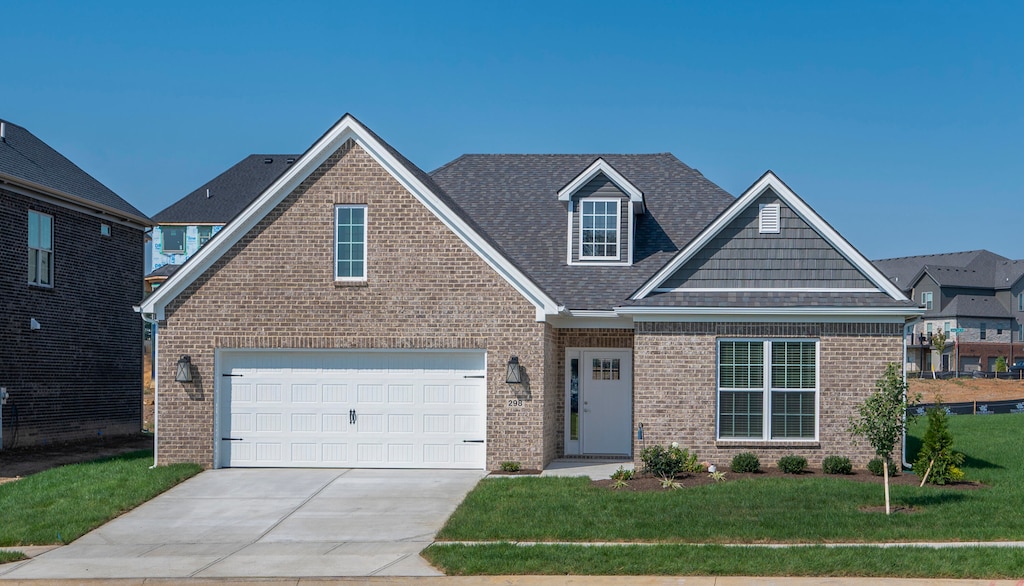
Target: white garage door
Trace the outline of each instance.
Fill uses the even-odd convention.
[[[485,353],[468,351],[286,351],[232,350],[219,353],[216,451],[218,467],[362,467],[385,468],[485,468],[486,404]]]

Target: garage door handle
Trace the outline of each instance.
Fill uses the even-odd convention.
[[[224,441],[243,441],[243,438],[239,438],[223,437],[224,438],[220,438]]]
[[[463,440],[463,443],[485,443],[485,440]]]
[[[356,410],[352,409],[349,413],[350,420],[350,424],[355,424],[357,419]]]

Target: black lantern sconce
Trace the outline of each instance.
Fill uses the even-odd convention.
[[[187,383],[193,382],[190,355],[182,355],[176,364],[176,374],[175,378],[176,382]]]
[[[506,383],[512,385],[518,385],[522,384],[522,373],[520,364],[517,356],[511,356],[508,362],[507,367]]]

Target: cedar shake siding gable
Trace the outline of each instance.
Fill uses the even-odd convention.
[[[530,468],[541,468],[555,456],[554,434],[547,433],[555,407],[547,395],[555,373],[548,370],[554,342],[550,326],[536,321],[536,307],[433,214],[355,141],[347,141],[166,306],[166,322],[160,327],[158,463],[193,461],[212,467],[214,460],[215,398],[219,385],[218,351],[229,349],[403,349],[414,350],[467,349],[487,352],[487,468],[496,469],[501,461],[515,460]],[[367,280],[360,282],[334,281],[334,206],[348,204],[366,205]],[[505,382],[506,361],[516,354],[531,382],[529,396],[510,418],[506,405],[515,393]],[[191,357],[195,382],[185,385],[174,381],[175,362],[184,353]]]
[[[877,289],[870,280],[779,198],[770,189],[751,204],[661,286],[667,289]],[[780,205],[781,224],[779,233],[759,233],[759,210],[761,205]]]

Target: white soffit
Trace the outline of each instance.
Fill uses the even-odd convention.
[[[638,290],[630,299],[638,300],[645,298],[657,289],[738,216],[768,189],[772,189],[784,203],[800,217],[883,292],[896,300],[907,300],[903,293],[858,251],[797,195],[779,178],[770,169],[749,188],[725,211]]]

